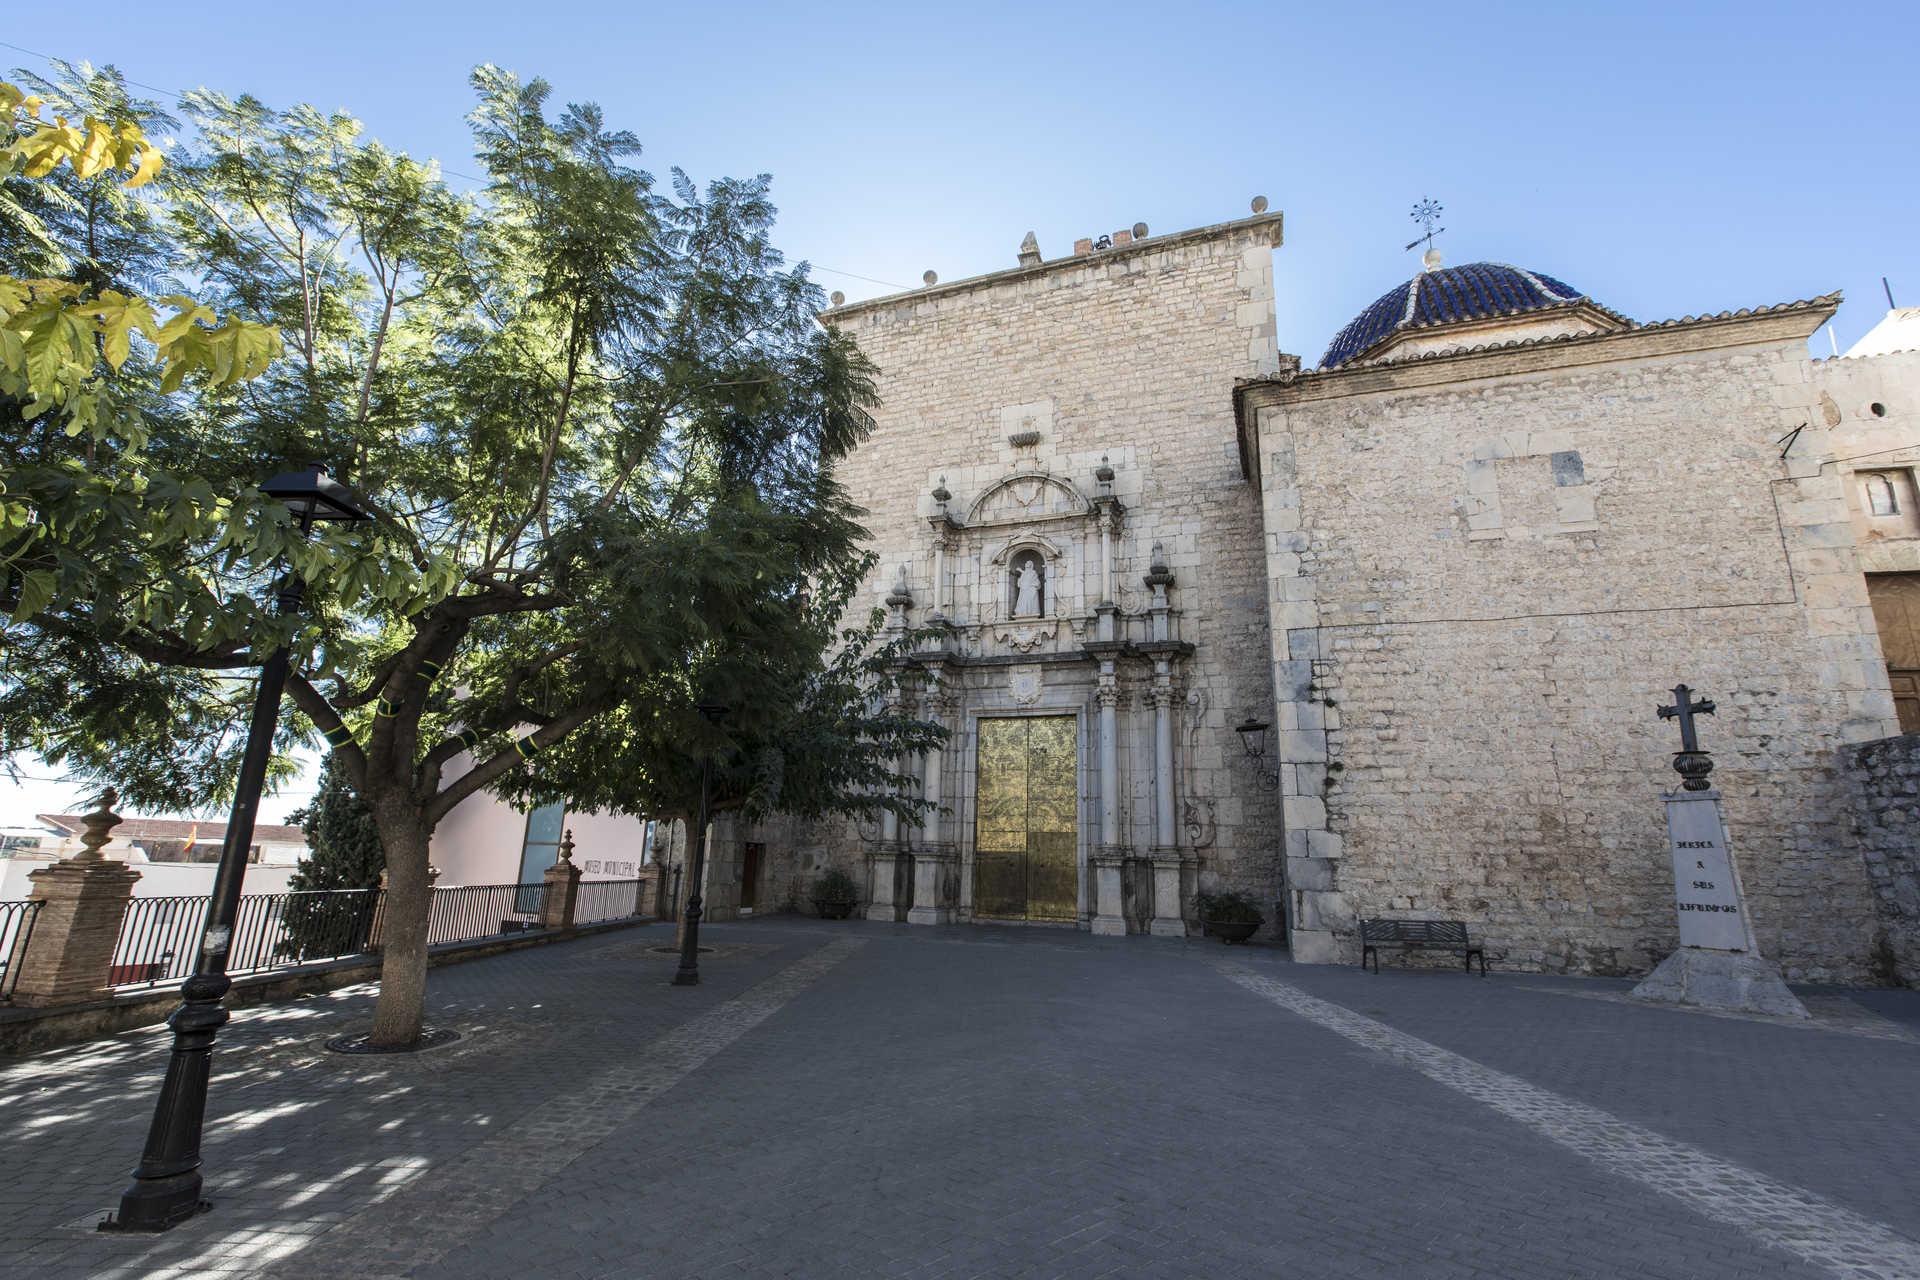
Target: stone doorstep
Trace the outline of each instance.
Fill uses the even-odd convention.
[[[164,1023],[181,1001],[177,984],[80,1003],[40,1007],[0,1005],[0,1059],[99,1038],[131,1029]],[[359,956],[236,977],[225,1003],[230,1009],[280,1002],[379,979],[380,958]],[[563,942],[619,929],[662,923],[651,919],[627,919],[579,925],[565,930],[538,931],[439,945],[429,949],[429,968],[466,962],[525,948]]]

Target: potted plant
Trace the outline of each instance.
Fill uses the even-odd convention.
[[[812,903],[819,917],[823,919],[847,919],[858,901],[858,888],[851,877],[837,867],[830,867],[813,880]]]
[[[1227,944],[1244,943],[1264,924],[1264,918],[1251,898],[1242,893],[1230,890],[1217,893],[1201,893],[1196,895],[1195,904],[1206,936],[1219,936]]]

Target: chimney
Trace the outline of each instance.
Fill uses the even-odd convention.
[[[1019,246],[1018,255],[1018,264],[1023,267],[1038,266],[1042,261],[1042,255],[1037,243],[1036,235],[1033,231],[1029,231]]]

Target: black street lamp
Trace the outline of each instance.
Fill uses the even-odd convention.
[[[708,823],[713,754],[710,746],[703,758],[702,787],[697,826],[691,834],[688,884],[689,896],[686,904],[680,962],[673,980],[673,985],[695,985],[699,984],[698,963],[698,927],[702,912],[701,885]],[[697,708],[714,726],[728,714],[728,707],[713,703],[700,703]]]
[[[225,971],[244,873],[290,660],[289,647],[283,644],[272,653],[261,670],[231,816],[227,828],[194,969],[182,988],[183,1005],[167,1021],[175,1036],[170,1060],[140,1163],[121,1199],[118,1215],[101,1223],[102,1230],[162,1232],[210,1207],[201,1197],[200,1149],[215,1033],[230,1018],[222,1000],[233,984]],[[261,492],[284,503],[299,522],[304,537],[319,522],[355,522],[371,519],[350,489],[328,478],[323,468],[315,466],[306,471],[279,474],[261,486]],[[289,616],[300,608],[304,584],[290,571],[277,584],[278,615]]]

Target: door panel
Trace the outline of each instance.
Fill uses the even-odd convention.
[[[1076,723],[1073,717],[985,718],[978,723],[974,914],[981,917],[1072,922],[1078,917],[1077,828],[1078,793]]]

